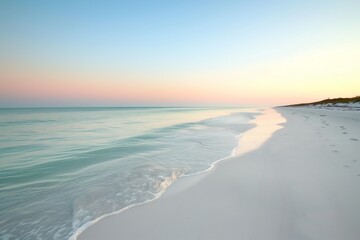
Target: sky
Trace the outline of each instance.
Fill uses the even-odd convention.
[[[1,0],[0,5],[0,107],[73,106],[270,106],[313,101],[336,97],[352,97],[360,94],[360,0],[302,0],[297,1],[263,0],[242,1],[218,0],[163,0],[95,1]]]

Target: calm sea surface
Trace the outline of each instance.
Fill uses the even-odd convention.
[[[259,112],[257,109],[243,108],[232,109],[228,108],[43,108],[33,109],[0,109],[0,239],[67,239],[86,224],[106,214],[118,211],[132,205],[141,203],[157,198],[173,182],[180,176],[199,173],[207,170],[215,161],[231,155],[232,151],[237,145],[237,136],[253,126],[248,123]]]

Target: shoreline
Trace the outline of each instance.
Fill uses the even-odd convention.
[[[265,111],[271,110],[271,108],[266,108],[262,109],[259,109],[257,115],[255,115],[254,119],[248,121],[249,124],[253,124],[256,125],[235,137],[238,141],[238,145],[234,147],[229,156],[219,159],[214,162],[206,169],[200,172],[195,173],[191,174],[187,174],[179,176],[176,181],[169,185],[178,185],[179,180],[187,179],[183,181],[196,181],[197,178],[201,178],[210,172],[213,171],[217,164],[224,161],[228,160],[240,154],[236,151],[239,149],[240,140],[244,134],[248,133],[251,130],[257,127],[257,123],[256,120],[261,116],[265,115]],[[109,213],[103,215],[95,219],[88,222],[79,228],[70,236],[69,240],[74,240],[79,239],[79,236],[90,227],[96,224],[104,219],[109,217],[114,216],[121,214],[125,211],[129,210],[135,207],[142,206],[157,200],[166,192],[169,191],[167,187],[164,191],[160,192],[152,199],[142,202],[130,205],[116,211]],[[174,186],[169,186],[170,188]]]
[[[288,121],[283,124],[284,128],[277,132],[259,148],[218,164],[214,171],[194,177],[180,179],[157,200],[104,219],[85,230],[77,239],[117,239],[121,236],[125,239],[234,239],[285,239],[342,239],[355,240],[360,234],[357,224],[360,220],[360,210],[357,203],[360,202],[360,167],[359,128],[360,116],[359,112],[352,112],[291,108],[276,108]]]
[[[238,141],[238,145],[234,148],[229,156],[220,159],[213,162],[209,168],[201,172],[193,174],[181,176],[177,181],[172,184],[171,188],[167,189],[163,192],[159,193],[154,199],[137,204],[131,205],[119,210],[102,216],[86,224],[77,230],[69,239],[70,240],[81,239],[81,235],[88,229],[109,217],[116,216],[135,207],[137,207],[148,204],[159,199],[173,187],[175,192],[176,192],[189,187],[193,184],[206,177],[210,172],[215,171],[218,164],[227,160],[231,160],[235,157],[237,157],[258,148],[267,140],[271,137],[272,133],[282,128],[279,124],[285,122],[286,120],[272,108],[267,108],[262,110],[260,114],[248,123],[256,124],[255,126],[241,134],[237,137]],[[259,129],[266,132],[265,136],[257,137],[255,136],[259,133]],[[267,122],[269,119],[269,115],[272,123],[269,127]]]

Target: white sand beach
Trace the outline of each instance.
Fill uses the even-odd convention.
[[[140,206],[134,207],[119,214],[107,217],[85,230],[78,238],[82,240],[115,239],[185,240],[201,239],[285,240],[293,239],[340,240],[360,240],[360,112],[301,108],[279,108],[275,109],[285,118],[286,122],[274,110],[269,110],[255,120],[258,126],[248,131],[240,140],[240,147],[237,152],[238,156],[218,163],[210,172],[198,176],[181,178],[157,200]]]

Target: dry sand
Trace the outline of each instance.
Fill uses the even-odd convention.
[[[219,163],[212,171],[198,176],[181,178],[158,200],[132,208],[119,214],[105,218],[87,229],[78,238],[82,240],[118,239],[133,240],[139,239],[162,240],[222,239],[267,240],[278,239],[355,240],[360,239],[360,112],[293,108],[281,108],[277,109],[287,120],[283,128],[275,132],[268,141],[264,142],[278,126],[269,116],[274,113],[269,111],[257,120],[258,127],[249,131],[240,141],[245,150],[238,149],[241,155]],[[260,148],[254,148],[261,144]]]

